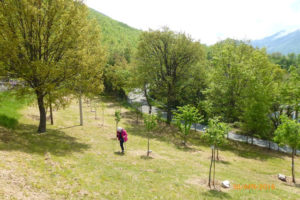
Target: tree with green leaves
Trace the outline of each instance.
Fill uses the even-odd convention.
[[[175,112],[174,113],[174,118],[176,122],[176,124],[180,131],[182,135],[184,141],[183,142],[185,146],[186,144],[187,137],[190,133],[191,126],[195,123],[200,123],[203,121],[203,117],[201,116],[196,108],[190,105],[184,105],[186,106],[181,106],[177,107],[177,111]]]
[[[277,102],[277,96],[279,92],[279,85],[282,80],[283,74],[283,70],[278,67],[270,62],[267,56],[266,52],[260,50],[256,50],[251,53],[251,59],[248,61],[249,69],[246,77],[247,83],[245,87],[241,92],[243,98],[239,100],[241,107],[242,113],[240,119],[243,123],[242,127],[246,133],[252,137],[252,143],[253,141],[253,136],[265,139],[272,140],[273,138],[273,133],[275,129],[270,116],[275,112],[272,109]]]
[[[219,146],[226,141],[226,140],[225,136],[228,134],[229,128],[225,123],[220,122],[218,118],[212,118],[214,119],[209,119],[208,127],[202,137],[211,145],[212,152],[211,156],[211,160],[209,172],[209,180],[208,184],[210,188],[211,186],[211,179],[212,165],[213,167],[213,179],[212,183],[214,187],[215,185],[215,170],[216,152],[216,148],[217,150]]]
[[[294,164],[294,158],[296,154],[296,150],[300,148],[300,123],[296,123],[298,122],[295,120],[289,119],[287,116],[283,115],[279,118],[281,119],[281,124],[280,124],[275,132],[275,135],[274,140],[280,144],[281,145],[287,145],[292,148],[292,179],[293,183],[296,183],[295,179]]]
[[[182,33],[176,33],[164,27],[163,30],[152,31],[152,30],[142,33],[139,44],[138,45],[136,57],[136,63],[137,71],[141,73],[141,78],[148,79],[145,81],[141,81],[142,85],[147,87],[144,89],[149,89],[155,92],[154,97],[159,101],[166,105],[167,117],[167,123],[171,122],[172,109],[175,109],[178,105],[178,99],[183,90],[182,85],[190,74],[191,67],[199,61],[204,53],[204,50],[202,46],[199,42],[195,42],[188,36]]]
[[[132,105],[135,113],[136,115],[136,123],[139,123],[139,117],[141,114],[141,110],[140,110],[142,106],[142,103],[138,102],[134,102]]]
[[[209,61],[208,78],[207,83],[209,88],[205,91],[206,99],[206,109],[210,117],[221,116],[223,121],[232,123],[237,122],[241,122],[243,130],[247,135],[260,137],[266,139],[273,139],[272,134],[274,130],[273,124],[270,116],[275,113],[274,108],[278,106],[279,94],[279,84],[282,80],[283,70],[278,66],[270,62],[265,51],[253,48],[252,46],[242,41],[231,40],[229,39],[216,44],[211,49],[211,57]]]
[[[148,114],[144,115],[144,123],[146,127],[147,133],[148,142],[147,155],[149,158],[150,150],[150,134],[157,125],[156,120],[156,116],[154,115],[146,115]]]
[[[88,19],[88,10],[82,0],[54,0],[50,1],[42,0],[37,1],[33,0],[6,0],[0,2],[0,57],[2,70],[6,76],[23,80],[28,87],[30,87],[36,96],[40,114],[40,119],[38,132],[42,133],[46,131],[46,120],[45,97],[49,92],[66,87],[66,83],[82,72],[89,63],[84,59],[88,58],[91,61],[98,56],[102,57],[102,51],[95,53],[90,52],[88,40],[91,39],[90,43],[94,42],[98,43],[99,36],[90,31],[90,27],[96,27],[95,24],[91,25]]]
[[[121,119],[121,110],[117,110],[115,112],[115,116],[116,128],[116,130]]]
[[[286,106],[287,114],[290,117],[292,117],[293,112],[296,119],[300,118],[299,117],[300,105],[300,68],[297,68],[293,66],[291,66],[288,71],[288,73],[286,79],[283,84],[281,92],[283,104]]]

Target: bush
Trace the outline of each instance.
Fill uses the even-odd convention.
[[[11,129],[15,129],[16,128],[18,124],[18,120],[14,118],[9,117],[5,115],[2,115],[1,113],[0,118],[0,125],[7,128]]]

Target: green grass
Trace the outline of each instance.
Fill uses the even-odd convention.
[[[3,127],[14,129],[16,128],[18,124],[18,119],[22,116],[19,112],[19,110],[25,106],[30,102],[32,102],[32,98],[27,97],[22,99],[17,97],[13,92],[9,92],[7,91],[5,92],[0,92],[0,126],[5,126]]]
[[[22,112],[23,116],[19,121],[20,125],[14,131],[0,128],[0,199],[140,199],[270,199],[300,199],[299,185],[279,181],[276,176],[279,172],[290,176],[290,156],[245,144],[230,141],[220,152],[220,161],[216,163],[216,179],[219,183],[224,180],[230,180],[231,184],[258,184],[275,184],[274,190],[227,189],[223,189],[218,186],[218,190],[210,190],[207,185],[210,156],[210,147],[199,139],[199,135],[194,134],[189,138],[188,147],[180,146],[181,138],[176,134],[176,130],[162,124],[151,136],[150,148],[153,152],[150,159],[146,159],[147,139],[143,123],[135,124],[135,114],[125,108],[121,108],[122,114],[121,126],[128,131],[129,139],[126,145],[126,155],[119,154],[120,148],[115,138],[114,110],[120,107],[118,103],[105,99],[106,106],[104,126],[101,126],[102,120],[100,112],[96,121],[93,113],[84,103],[84,126],[79,126],[79,116],[78,105],[74,103],[68,108],[54,112],[54,126],[48,125],[48,131],[44,134],[36,134],[38,122],[38,111],[36,107],[25,108]],[[300,183],[300,163],[297,157],[296,162],[296,178]]]

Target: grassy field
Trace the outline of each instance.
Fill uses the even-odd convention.
[[[287,183],[282,182],[277,179],[277,174],[281,173],[290,176],[291,160],[289,156],[245,144],[230,142],[220,152],[220,161],[216,163],[216,177],[218,185],[216,190],[211,190],[207,187],[208,173],[210,161],[210,147],[198,139],[199,135],[194,135],[189,141],[187,149],[180,145],[180,139],[172,128],[161,125],[151,137],[150,147],[153,152],[150,159],[146,159],[147,140],[144,127],[142,123],[137,124],[135,115],[123,107],[121,125],[129,134],[125,155],[119,154],[120,148],[115,138],[114,112],[120,105],[116,102],[105,100],[106,107],[103,127],[100,111],[96,121],[93,113],[84,103],[84,126],[79,126],[79,115],[78,106],[76,102],[64,110],[54,111],[54,126],[48,125],[48,132],[41,135],[36,134],[38,122],[38,111],[35,105],[22,109],[18,127],[14,130],[10,130],[0,127],[0,199],[131,199],[222,199],[300,199],[300,185],[294,185],[290,183],[290,177]],[[235,189],[233,184],[256,184],[258,189]],[[233,186],[229,189],[222,189],[219,185],[222,180],[229,180]],[[297,180],[300,184],[300,162],[297,157],[295,167]],[[276,189],[260,189],[261,184],[274,185]]]
[[[13,92],[9,92],[8,91],[4,92],[0,92],[0,126],[3,126],[7,128],[14,129],[18,125],[18,121],[21,116],[23,116],[17,111],[19,110],[27,105],[31,102],[32,102],[32,97],[28,97],[20,99]]]

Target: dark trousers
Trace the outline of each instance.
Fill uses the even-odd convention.
[[[122,137],[120,140],[120,146],[122,150],[123,152],[124,150],[124,145],[123,147],[124,139]]]

